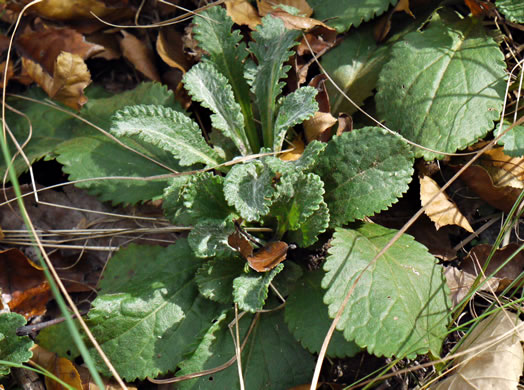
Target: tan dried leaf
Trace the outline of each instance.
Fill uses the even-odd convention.
[[[303,125],[305,130],[306,138],[308,143],[312,141],[318,139],[335,124],[339,121],[328,112],[316,112],[313,117],[309,119],[304,121]]]
[[[524,158],[518,158],[505,155],[502,148],[493,148],[483,154],[481,164],[489,173],[495,186],[500,187],[504,187],[508,186],[521,189],[524,188]]]
[[[79,374],[74,364],[67,359],[57,356],[56,354],[46,350],[38,345],[35,345],[32,349],[33,355],[31,361],[43,367],[52,373],[57,377],[75,389],[82,389],[82,382]],[[46,390],[62,390],[63,386],[48,376],[45,376]]]
[[[246,25],[253,30],[261,23],[261,19],[256,10],[250,3],[248,0],[226,0],[225,4],[226,6],[227,14],[232,18],[233,22],[239,25]]]
[[[469,232],[473,232],[473,229],[469,223],[456,206],[445,193],[441,193],[428,205],[425,211],[426,215],[435,223],[437,229],[446,225],[456,225],[463,228]],[[420,197],[422,205],[426,205],[432,197],[436,195],[440,190],[440,188],[436,182],[428,176],[420,177]]]
[[[292,145],[289,145],[290,150],[292,148],[293,150],[286,152],[283,153],[279,156],[281,160],[288,161],[295,161],[299,159],[302,155],[304,151],[305,147],[304,143],[301,138],[296,137],[292,142]]]
[[[183,45],[182,34],[173,29],[165,28],[160,31],[156,44],[156,51],[165,63],[174,68],[179,69],[184,75],[187,70],[191,66],[185,57]]]
[[[31,11],[36,13],[44,18],[63,21],[72,20],[94,19],[93,13],[102,19],[110,16],[121,16],[129,15],[131,10],[127,6],[127,1],[122,1],[121,7],[109,7],[101,0],[45,0],[31,7]]]
[[[450,296],[453,307],[456,307],[469,292],[476,278],[475,276],[469,273],[451,266],[446,268],[444,274],[445,275],[447,284],[450,290]],[[492,278],[483,284],[479,291],[486,291],[488,292],[497,291],[499,287],[499,278]]]
[[[151,80],[160,82],[161,81],[155,65],[152,60],[153,56],[153,52],[140,40],[133,35],[123,30],[120,33],[124,36],[120,41],[120,47],[125,58],[131,62],[138,71]]]
[[[309,17],[313,14],[313,9],[309,5],[306,0],[257,0],[257,5],[259,13],[262,17],[276,10],[283,10],[277,5],[282,5],[294,7],[299,10],[299,15]]]
[[[524,362],[524,355],[521,343],[524,339],[523,323],[516,314],[501,310],[495,314],[491,315],[480,322],[457,350],[456,353],[467,352],[459,357],[453,362],[456,368],[448,378],[432,387],[433,390],[453,390],[484,389],[513,390],[518,388],[520,375],[522,374]]]
[[[22,62],[23,66],[31,78],[44,89],[50,97],[59,101],[70,107],[78,110],[87,102],[87,98],[84,94],[84,90],[91,82],[91,77],[88,69],[83,59],[78,55],[66,52],[62,52],[58,56],[55,62],[53,76],[48,73],[38,64],[26,58],[22,58]]]

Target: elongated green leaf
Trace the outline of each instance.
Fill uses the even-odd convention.
[[[328,312],[328,307],[322,302],[323,291],[321,287],[321,283],[324,273],[321,269],[312,272],[308,272],[288,298],[286,299],[285,319],[291,332],[295,337],[304,347],[313,353],[320,352],[322,344],[332,321],[329,317]],[[362,349],[354,343],[346,340],[341,332],[335,330],[327,351],[327,356],[343,358],[347,356],[352,357]]]
[[[269,313],[263,313],[259,316],[250,333],[242,353],[242,363],[244,384],[246,389],[287,389],[310,381],[314,365],[314,360],[311,354],[304,350],[289,332],[283,320],[283,311],[279,310]],[[225,363],[235,355],[233,340],[228,325],[234,320],[234,316],[230,315],[225,320],[221,322],[218,330],[214,327],[206,335],[196,353],[179,365],[183,368],[177,373],[178,376],[201,371],[219,366]],[[237,369],[238,365],[234,364],[224,370],[196,379],[178,384],[177,388],[187,390],[191,389],[210,390],[228,390],[240,388]],[[244,339],[253,319],[253,315],[247,314],[239,320],[241,344]]]
[[[4,313],[0,315],[0,360],[18,364],[27,362],[32,356],[30,349],[35,343],[27,336],[17,336],[16,333],[17,328],[26,324],[26,320],[22,315],[15,313]],[[5,365],[0,364],[0,377],[10,373],[10,367]]]
[[[196,256],[199,257],[204,258],[216,256],[220,258],[232,256],[234,255],[234,251],[228,244],[228,237],[235,231],[235,227],[232,216],[224,220],[221,220],[206,218],[197,222],[191,231],[188,236],[188,242]]]
[[[243,273],[245,266],[245,261],[235,256],[232,256],[228,258],[218,259],[212,259],[204,264],[197,272],[195,279],[201,294],[207,298],[220,303],[228,304],[233,303],[233,283],[234,279]]]
[[[325,200],[330,211],[331,218],[330,226],[339,226],[354,220],[368,216],[385,209],[395,202],[401,194],[407,190],[413,171],[413,156],[407,144],[398,137],[391,135],[380,128],[372,127],[367,127],[333,138],[329,143],[320,159],[316,170],[324,182],[325,190]]]
[[[101,290],[89,313],[89,327],[119,373],[128,380],[149,376],[153,377],[174,369],[184,355],[193,351],[188,343],[207,329],[221,309],[220,305],[211,302],[200,296],[193,275],[201,264],[193,255],[186,241],[180,238],[174,246],[166,247],[132,245],[118,252],[109,262],[100,285]],[[107,370],[102,362],[98,361],[99,368],[103,373]]]
[[[443,274],[443,269],[421,244],[417,243],[411,236],[404,234],[378,261],[365,271],[356,286],[348,303],[341,316],[338,329],[343,330],[346,339],[355,341],[359,346],[364,347],[372,354],[389,356],[410,357],[430,351],[438,357],[446,331],[450,306],[448,289]],[[372,260],[379,250],[387,244],[397,231],[374,224],[365,224],[356,230],[337,229],[324,268],[326,273],[321,286],[327,290],[323,301],[329,305],[329,315],[334,317],[346,295],[359,275]]]
[[[297,43],[296,39],[300,33],[293,30],[287,30],[282,20],[268,15],[262,19],[262,23],[252,35],[254,40],[249,46],[258,61],[258,65],[254,82],[252,88],[259,111],[263,134],[264,146],[269,148],[273,146],[274,142],[273,136],[277,97],[281,94],[284,83],[279,81],[285,77],[290,67],[284,65],[285,61],[293,54],[291,50]]]
[[[242,115],[240,105],[235,102],[233,92],[225,77],[220,73],[216,69],[211,63],[203,62],[194,66],[185,74],[184,79],[185,87],[193,99],[199,102],[205,107],[210,109],[215,113],[211,117],[213,127],[223,131],[224,135],[231,139],[235,144],[242,155],[247,155],[252,153],[251,147],[247,138],[244,127],[244,119]]]
[[[264,273],[260,273],[250,270],[249,273],[239,276],[233,281],[233,292],[234,300],[238,305],[239,309],[253,313],[262,309],[267,298],[269,285],[276,275],[283,270],[284,264],[281,263],[270,271]]]
[[[308,2],[315,12],[314,17],[320,20],[330,19],[326,23],[333,27],[339,32],[346,32],[351,26],[358,27],[363,21],[367,21],[383,13],[392,5],[396,4],[398,0],[309,0]]]
[[[248,221],[253,221],[267,214],[272,201],[272,197],[275,191],[272,185],[273,172],[265,165],[257,161],[235,165],[226,176],[224,184],[224,192],[226,200],[230,205],[235,207],[239,214]]]
[[[61,112],[54,108],[35,102],[16,97],[11,97],[8,102],[11,107],[23,113],[25,117],[6,109],[6,120],[10,130],[20,145],[28,139],[30,129],[28,119],[32,127],[32,134],[29,141],[23,151],[31,163],[44,157],[52,157],[56,149],[64,142],[76,137],[97,135],[97,131],[86,124],[74,118],[69,114]],[[110,120],[115,111],[129,105],[142,103],[147,104],[158,104],[178,109],[174,102],[173,94],[164,86],[158,83],[142,83],[136,89],[111,96],[101,88],[93,86],[86,89],[86,95],[89,99],[80,112],[80,116],[88,120],[106,130],[109,130]],[[45,103],[47,96],[40,88],[32,88],[23,96]],[[18,174],[28,169],[22,158],[18,157],[15,163],[15,169]],[[11,155],[15,155],[16,149],[9,139]],[[3,160],[0,164],[0,172],[4,173],[5,167]],[[96,172],[93,176],[99,176]]]
[[[376,98],[377,109],[386,120],[388,126],[398,131],[407,138],[425,147],[444,152],[454,152],[475,142],[493,128],[493,121],[499,118],[505,91],[505,68],[504,57],[497,44],[485,31],[480,21],[474,18],[468,18],[455,22],[450,22],[443,19],[432,22],[426,30],[408,34],[392,47],[392,59],[384,67],[380,76]],[[415,154],[430,159],[436,158],[436,154],[416,147]]]
[[[303,87],[286,96],[281,100],[279,111],[275,121],[274,130],[274,136],[273,151],[281,151],[284,139],[287,132],[290,128],[313,116],[318,109],[318,105],[315,99],[317,92],[316,88],[308,87]]]
[[[60,145],[56,151],[57,161],[64,165],[63,169],[69,176],[69,180],[79,180],[100,177],[112,177],[116,176],[129,177],[145,177],[165,174],[169,171],[150,161],[124,148],[103,135],[96,135],[89,137],[76,137]],[[97,195],[104,201],[111,201],[115,204],[123,203],[131,204],[152,199],[161,196],[164,188],[167,184],[167,180],[118,180],[105,179],[97,181],[89,181],[75,184],[79,187],[88,189],[91,193]],[[149,154],[140,144],[134,144],[134,149],[144,153]],[[164,157],[161,162],[167,163],[166,158],[166,153],[159,151]],[[158,153],[154,157],[158,159]]]
[[[233,22],[224,9],[220,7],[213,7],[197,16],[192,20],[195,25],[193,29],[195,39],[199,42],[199,46],[208,53],[212,62],[216,67],[218,71],[224,75],[228,80],[233,90],[236,100],[240,105],[244,120],[245,129],[253,151],[258,152],[260,145],[257,135],[257,131],[254,124],[249,88],[243,75],[244,69],[244,61],[249,52],[246,49],[245,44],[241,42],[242,38],[238,30],[232,31]]]
[[[504,145],[504,153],[510,156],[515,157],[520,157],[524,156],[524,126],[516,126],[510,130],[499,140],[499,144]],[[498,124],[495,131],[496,137],[510,125],[505,122],[501,130],[500,124]]]
[[[509,21],[517,23],[524,23],[524,3],[520,0],[496,0],[496,6],[499,10]]]
[[[378,46],[373,35],[372,26],[355,30],[343,39],[341,44],[331,50],[322,57],[322,65],[340,88],[360,107],[366,98],[372,95],[377,83],[380,71],[385,62],[389,59],[389,46]],[[332,113],[337,114],[341,112],[352,114],[357,110],[345,97],[334,88],[332,84],[328,82],[327,87],[330,99]]]
[[[189,166],[197,163],[201,163],[211,166],[218,165],[221,161],[218,155],[205,141],[197,124],[185,115],[168,108],[150,105],[140,105],[125,108],[114,115],[112,123],[111,132],[118,137],[132,137],[143,142],[149,143],[170,153],[177,159],[182,166]]]

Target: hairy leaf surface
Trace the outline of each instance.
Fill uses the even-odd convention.
[[[246,344],[242,353],[242,360],[243,376],[246,389],[286,389],[309,382],[314,366],[314,360],[310,353],[304,350],[289,332],[283,318],[283,310],[260,314],[255,322]],[[234,319],[234,315],[229,315],[220,325],[218,330],[214,325],[213,330],[206,334],[195,354],[191,356],[180,365],[182,369],[176,374],[179,376],[216,367],[225,363],[235,355],[233,340],[228,326]],[[176,387],[186,390],[193,389],[208,390],[228,390],[240,388],[236,363],[224,370],[196,379],[183,382]],[[240,319],[240,340],[243,341],[255,315],[247,314]]]
[[[26,320],[22,315],[15,313],[4,313],[0,315],[0,360],[8,361],[9,362],[19,364],[27,362],[32,356],[30,349],[35,343],[27,336],[18,336],[16,333],[17,328],[26,324]],[[10,367],[5,365],[0,364],[0,377],[10,374]]]
[[[225,198],[230,205],[235,207],[239,214],[248,221],[253,221],[267,214],[269,211],[275,189],[271,186],[273,175],[272,171],[262,163],[257,161],[247,163],[239,164],[232,167],[232,168],[225,178],[224,189]]]
[[[276,111],[276,103],[277,97],[281,94],[284,83],[279,81],[285,77],[290,67],[284,65],[285,61],[294,53],[290,50],[297,44],[296,40],[299,34],[296,30],[287,30],[282,20],[268,15],[262,19],[262,22],[252,34],[254,41],[249,46],[258,61],[258,65],[255,78],[252,86],[252,90],[259,110],[264,142],[264,146],[268,147],[272,147],[274,143],[274,127]]]
[[[292,127],[313,116],[318,109],[318,105],[315,99],[317,93],[316,89],[309,87],[302,87],[286,96],[282,99],[274,127],[274,136],[273,151],[281,151],[286,133]]]
[[[188,236],[188,242],[194,253],[198,257],[204,258],[216,256],[220,258],[233,256],[234,252],[232,248],[228,244],[228,238],[235,230],[235,226],[232,218],[230,217],[224,220],[204,218],[195,223],[195,224]]]
[[[198,101],[205,107],[211,109],[214,113],[211,117],[211,121],[214,128],[222,130],[224,135],[231,139],[235,144],[242,155],[252,154],[252,151],[244,129],[244,119],[242,115],[240,105],[235,101],[232,89],[225,76],[218,72],[211,62],[201,62],[192,67],[184,76],[185,87],[194,101]]]
[[[199,42],[199,46],[208,53],[212,62],[216,67],[218,71],[224,75],[228,80],[233,90],[236,100],[240,105],[244,120],[246,131],[252,148],[254,152],[258,152],[259,146],[259,142],[256,136],[256,129],[254,124],[249,87],[244,77],[244,66],[243,62],[248,54],[244,43],[241,42],[242,38],[238,30],[232,31],[233,22],[224,9],[220,7],[213,7],[198,15],[192,20],[195,25],[193,31],[195,39]]]
[[[239,309],[254,313],[255,312],[262,309],[267,298],[269,285],[276,275],[284,269],[284,264],[279,264],[272,270],[264,273],[260,273],[250,270],[249,273],[239,276],[233,281],[233,292],[234,300],[238,305]]]
[[[199,334],[207,329],[221,308],[217,305],[200,296],[193,275],[201,264],[194,256],[185,239],[179,239],[175,245],[168,247],[130,245],[116,253],[109,262],[100,285],[101,289],[89,313],[89,322],[90,328],[118,372],[128,380],[149,376],[154,377],[174,369],[186,353],[193,352],[186,341],[195,339]],[[103,373],[107,370],[101,361],[96,361]]]
[[[111,132],[118,137],[131,137],[150,144],[169,152],[177,159],[182,166],[189,166],[197,163],[201,163],[211,166],[218,165],[221,161],[219,156],[205,141],[197,124],[185,115],[169,108],[151,105],[140,105],[127,107],[119,111],[113,116]]]
[[[308,272],[300,281],[297,286],[286,300],[285,315],[285,319],[291,332],[298,341],[307,349],[313,353],[319,353],[327,332],[332,322],[328,314],[328,308],[324,303],[322,299],[324,292],[321,287],[321,283],[324,273],[321,269],[312,272]],[[340,331],[335,330],[327,351],[328,356],[341,358],[357,354],[362,349],[353,342],[346,340]]]
[[[499,10],[509,21],[517,23],[524,23],[524,3],[519,0],[496,0],[496,6]]]
[[[286,235],[288,241],[296,244],[301,247],[307,247],[314,244],[317,241],[319,234],[325,232],[329,225],[330,219],[330,214],[326,203],[323,201],[319,203],[319,208],[302,223],[300,225],[297,229],[288,231]]]
[[[512,157],[524,157],[524,126],[519,125],[514,127],[501,137],[498,143],[504,146],[504,153]],[[500,123],[496,127],[494,134],[497,136],[506,129],[510,125],[505,121],[501,130]]]
[[[499,118],[505,91],[505,68],[504,57],[497,44],[485,31],[481,22],[474,18],[467,18],[453,22],[442,19],[432,22],[425,31],[407,34],[402,41],[395,44],[392,49],[392,59],[383,68],[379,80],[376,98],[377,110],[386,120],[387,125],[412,141],[431,149],[451,153],[471,145],[493,128],[493,121]],[[433,159],[439,155],[416,147],[415,156]]]
[[[338,226],[368,216],[385,209],[395,202],[401,194],[407,190],[413,171],[413,156],[407,144],[398,137],[391,135],[380,128],[372,127],[365,127],[333,138],[329,143],[320,159],[316,170],[324,182],[325,192],[325,200],[328,206],[331,217],[330,226]]]
[[[342,330],[346,339],[351,340],[371,353],[380,356],[412,357],[430,351],[435,355],[439,354],[441,344],[445,336],[450,306],[448,289],[443,274],[443,269],[421,244],[417,243],[411,236],[404,234],[388,251],[366,270],[358,282],[340,319],[338,329]],[[329,305],[329,315],[334,317],[346,295],[358,276],[373,259],[376,254],[391,240],[396,231],[374,224],[364,224],[356,230],[337,229],[324,268],[326,274],[322,282],[322,287],[327,290],[323,301]]]
[[[326,23],[333,27],[339,32],[345,32],[351,27],[358,27],[363,21],[367,21],[385,12],[390,6],[396,4],[398,0],[309,0],[308,2],[315,11],[314,17],[319,20],[329,19]]]

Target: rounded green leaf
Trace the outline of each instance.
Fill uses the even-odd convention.
[[[233,281],[233,292],[234,300],[238,305],[239,309],[254,313],[262,309],[268,296],[268,291],[269,285],[276,275],[282,271],[285,265],[281,263],[270,271],[262,273],[255,272],[251,270],[247,273],[239,276]]]
[[[378,356],[412,357],[430,351],[438,357],[442,341],[446,335],[450,308],[449,293],[443,273],[443,267],[437,264],[436,260],[423,245],[416,242],[411,236],[404,234],[390,249],[365,271],[356,286],[341,316],[337,328],[343,331],[345,337]],[[329,306],[329,314],[333,318],[351,287],[359,275],[397,232],[375,224],[363,224],[358,230],[337,229],[324,268],[326,274],[322,281],[322,287],[327,290],[323,301]]]
[[[233,303],[233,283],[234,279],[243,273],[246,263],[237,257],[232,257],[221,259],[212,259],[204,264],[197,272],[195,279],[201,294],[207,298],[224,304]]]
[[[378,84],[378,93],[376,97],[377,109],[389,127],[399,132],[408,139],[430,149],[451,153],[471,145],[493,128],[493,121],[499,118],[505,92],[505,68],[504,57],[497,44],[485,31],[480,21],[475,18],[467,18],[456,22],[447,22],[443,19],[432,22],[426,30],[408,34],[392,47],[392,59],[382,69]],[[430,159],[437,157],[434,153],[416,147],[415,154]]]
[[[408,146],[403,140],[376,127],[366,127],[332,138],[321,157],[316,170],[324,182],[325,194],[325,200],[329,209],[331,226],[338,226],[368,216],[385,209],[395,202],[401,194],[407,190],[413,171],[413,156]]]
[[[285,315],[285,319],[290,331],[301,344],[307,349],[313,353],[318,353],[320,350],[325,337],[332,321],[329,317],[328,312],[328,307],[322,302],[323,291],[321,287],[321,281],[324,275],[323,270],[317,270],[306,274],[300,281],[286,301]],[[335,331],[329,345],[327,352],[327,356],[343,358],[347,356],[352,357],[361,350],[355,343],[345,340],[341,332]]]
[[[499,10],[509,21],[517,23],[524,23],[524,2],[521,0],[496,0],[496,6]]]

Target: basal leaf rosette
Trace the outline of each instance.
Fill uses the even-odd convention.
[[[384,255],[364,271],[375,256],[397,232],[375,224],[363,224],[360,228],[353,230],[339,228],[336,232],[324,268],[326,274],[322,281],[322,287],[327,290],[323,300],[329,307],[329,315],[334,318],[342,302],[358,276],[363,271],[363,275],[357,283],[342,314],[337,328],[343,331],[345,339],[353,341],[361,347],[378,356],[413,357],[418,354],[424,354],[430,351],[435,355],[439,354],[441,344],[447,332],[448,315],[450,307],[449,293],[443,273],[443,269],[425,247],[406,234],[402,235]]]
[[[480,20],[473,17],[451,22],[448,18],[433,21],[426,30],[407,34],[402,41],[395,44],[392,49],[392,58],[382,69],[378,84],[376,99],[377,109],[389,127],[399,132],[408,139],[427,148],[448,153],[452,153],[471,145],[493,128],[493,121],[499,119],[505,92],[505,69],[504,56],[497,44],[486,32]],[[415,155],[429,160],[441,156],[420,148],[414,148]]]
[[[330,215],[330,226],[338,226],[368,216],[385,209],[395,202],[407,189],[413,173],[413,156],[407,144],[400,138],[375,127],[365,127],[333,138],[328,144],[324,152],[320,157],[316,171],[324,182],[325,194],[324,199],[328,206]]]

